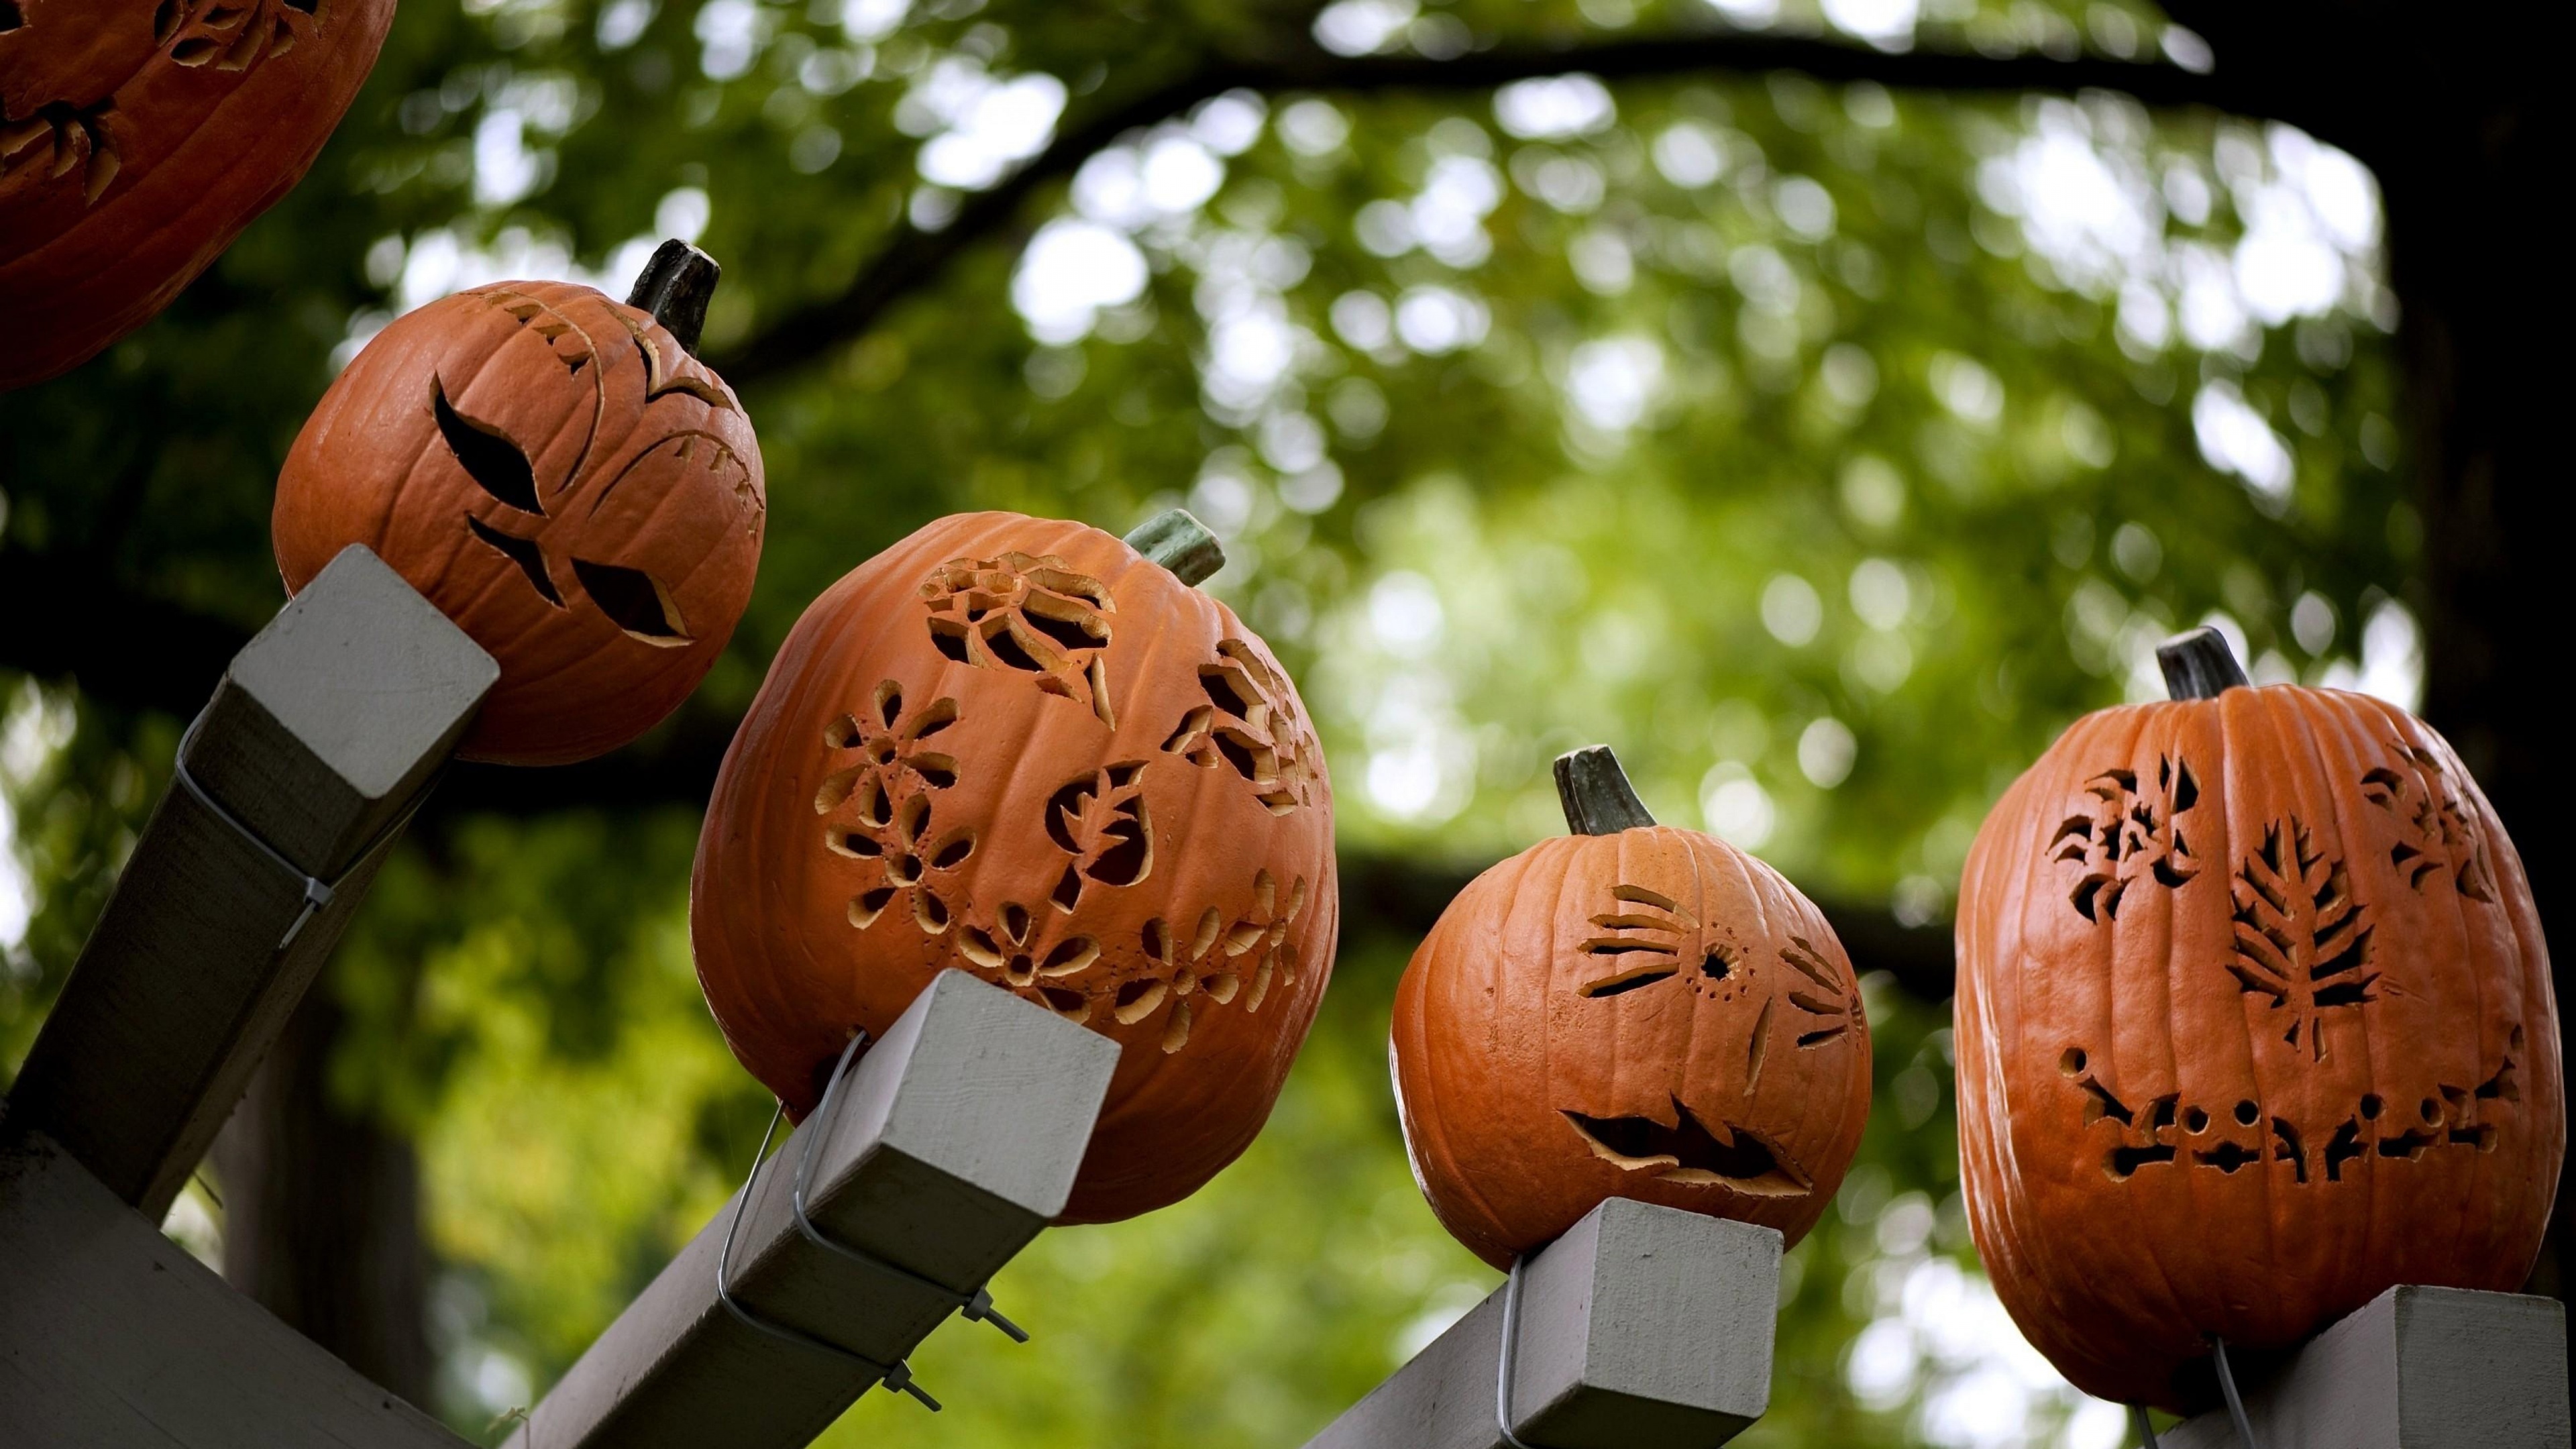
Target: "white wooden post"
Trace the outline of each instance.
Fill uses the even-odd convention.
[[[2248,1420],[2260,1449],[2569,1449],[2571,1432],[2565,1306],[2550,1298],[2400,1285],[2324,1331],[2266,1378],[2239,1380]],[[2242,1449],[2228,1414],[2223,1408],[2193,1419],[2158,1436],[2162,1449]]]
[[[43,1134],[14,1134],[0,1154],[0,1446],[31,1449],[467,1449],[466,1443],[279,1321],[176,1245]]]
[[[792,1139],[758,1172],[730,1259],[734,1299],[756,1318],[847,1352],[786,1340],[742,1321],[717,1296],[716,1267],[735,1209],[723,1208],[530,1413],[507,1449],[802,1449],[880,1377],[848,1354],[886,1365],[900,1360],[1062,1210],[1118,1056],[1114,1043],[965,973],[944,971],[852,1068],[831,1122],[810,1119],[802,1132],[818,1131],[806,1207],[819,1233],[954,1291],[945,1293],[856,1261],[803,1235],[789,1204],[802,1143]]]
[[[362,897],[387,841],[435,775],[498,675],[493,660],[366,548],[353,545],[338,557],[233,660],[180,756],[205,800],[176,781],[157,807],[9,1095],[8,1130],[42,1133],[68,1151],[117,1196],[156,1223],[194,1169]],[[337,887],[319,904],[307,879]]]
[[[1615,1198],[1604,1203],[1525,1265],[1518,1310],[1511,1414],[1514,1434],[1533,1449],[1704,1449],[1730,1441],[1767,1409],[1782,1241],[1777,1231]],[[1308,1449],[1505,1449],[1496,1403],[1507,1283],[1309,1443]]]

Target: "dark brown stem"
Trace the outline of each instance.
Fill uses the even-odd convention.
[[[1224,566],[1225,558],[1221,544],[1214,533],[1185,509],[1174,508],[1157,515],[1127,534],[1124,541],[1148,559],[1164,566],[1188,585],[1197,586]]]
[[[638,276],[627,302],[652,314],[692,356],[696,355],[709,304],[721,275],[721,267],[709,255],[681,239],[664,241]]]
[[[2171,698],[2178,700],[2213,698],[2228,689],[2251,683],[2222,634],[2213,627],[2205,626],[2165,641],[2156,652]]]
[[[1657,823],[1639,799],[1609,745],[1595,745],[1559,756],[1554,762],[1554,777],[1569,830],[1581,835],[1607,835],[1634,828],[1651,827]]]

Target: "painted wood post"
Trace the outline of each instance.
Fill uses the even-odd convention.
[[[815,1142],[807,1213],[818,1232],[955,1291],[940,1291],[856,1261],[803,1235],[790,1210],[801,1142],[791,1138],[751,1184],[730,1259],[734,1300],[759,1319],[847,1352],[791,1341],[742,1321],[717,1297],[716,1266],[735,1213],[728,1203],[541,1401],[508,1443],[508,1449],[802,1449],[880,1377],[847,1355],[897,1363],[1063,1209],[1118,1057],[1115,1043],[960,971],[943,971],[851,1069],[831,1121],[813,1118],[799,1132],[824,1132]]]
[[[2327,1329],[2265,1379],[2240,1381],[2249,1424],[2261,1449],[2568,1449],[2571,1437],[2565,1306],[2551,1298],[2399,1285]],[[2161,1449],[2240,1449],[2235,1429],[2224,1409],[2201,1415],[2158,1436]]]
[[[1514,1434],[1532,1449],[1707,1449],[1733,1439],[1767,1410],[1782,1240],[1772,1229],[1612,1198],[1525,1264],[1517,1322],[1511,1413]],[[1506,1449],[1496,1403],[1507,1283],[1309,1443],[1306,1449]]]
[[[351,1369],[235,1290],[164,1235],[42,1133],[14,1133],[0,1152],[0,1444],[13,1449],[108,1449],[118,1446],[161,1446],[165,1449],[467,1449],[466,1442]]]
[[[360,901],[386,844],[444,763],[497,675],[493,660],[366,548],[352,545],[235,657],[179,756],[204,798],[175,781],[155,811],[9,1095],[8,1131],[46,1133],[120,1199],[156,1223],[200,1160]],[[333,887],[324,903],[306,877]]]

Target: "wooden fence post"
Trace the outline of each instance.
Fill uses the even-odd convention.
[[[186,774],[161,800],[9,1094],[8,1130],[45,1132],[119,1197],[156,1223],[194,1169],[362,897],[385,845],[442,765],[498,674],[494,661],[369,550],[350,546],[236,656],[179,754]],[[325,902],[307,880],[332,887]]]
[[[807,1213],[821,1236],[892,1264],[896,1272],[870,1266],[803,1235],[790,1206],[802,1141],[792,1139],[759,1170],[730,1255],[734,1299],[757,1320],[841,1351],[785,1338],[743,1321],[717,1297],[717,1263],[736,1213],[728,1203],[538,1404],[506,1449],[801,1449],[880,1377],[872,1366],[897,1363],[1062,1210],[1118,1057],[1115,1043],[961,971],[944,971],[851,1069],[832,1120],[810,1119],[800,1133],[816,1132]]]
[[[2400,1285],[2328,1328],[2267,1377],[2240,1381],[2249,1424],[2261,1449],[2568,1449],[2572,1433],[2564,1305],[2551,1298]],[[2225,1409],[2197,1417],[2160,1435],[2161,1449],[2242,1449]]]
[[[1767,1409],[1782,1240],[1776,1230],[1612,1198],[1526,1263],[1518,1308],[1512,1403],[1513,1433],[1534,1449],[1706,1449],[1731,1440]],[[1506,1449],[1496,1403],[1507,1283],[1309,1443],[1306,1449]]]

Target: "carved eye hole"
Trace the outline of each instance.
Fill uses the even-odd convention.
[[[0,0],[0,33],[16,29],[24,24],[23,14],[14,0]]]
[[[618,626],[631,636],[656,647],[680,647],[692,642],[676,604],[658,580],[641,570],[573,558],[571,566],[586,592]]]
[[[542,516],[531,464],[517,445],[493,429],[465,418],[450,405],[440,380],[433,377],[432,411],[441,435],[454,457],[478,485],[503,505],[523,513]]]
[[[564,602],[549,574],[539,545],[532,540],[520,538],[497,529],[468,514],[464,520],[475,536],[513,562],[536,590],[547,602],[558,608],[564,607]]]

